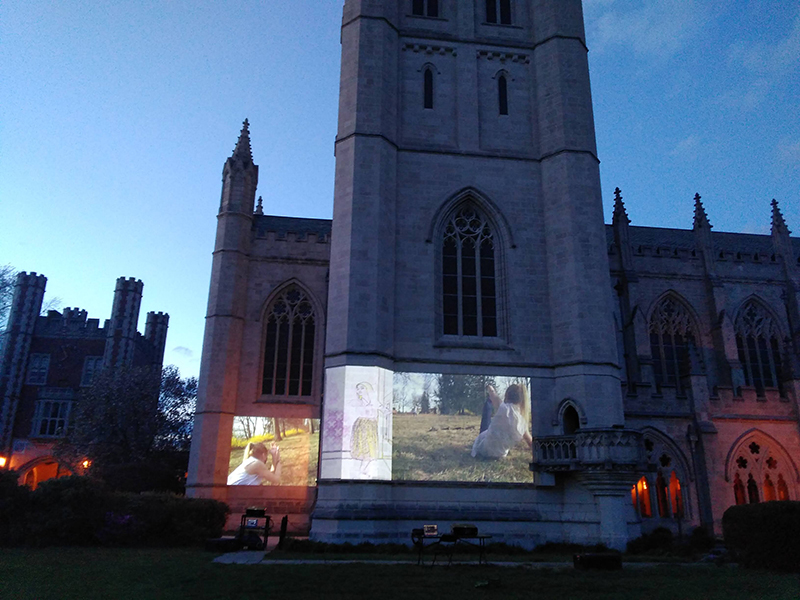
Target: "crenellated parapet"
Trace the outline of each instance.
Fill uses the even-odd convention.
[[[303,242],[325,244],[330,244],[332,221],[327,219],[319,219],[284,217],[256,214],[253,221],[253,234],[256,240],[266,240],[270,242],[282,241],[289,242]]]
[[[89,319],[87,311],[83,309],[67,307],[60,312],[55,310],[48,311],[46,315],[37,318],[35,332],[36,336],[75,338],[93,338],[102,339],[108,334],[105,328],[108,324],[107,320],[102,328],[99,319]]]

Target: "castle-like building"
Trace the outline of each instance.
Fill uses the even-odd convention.
[[[47,279],[44,275],[22,272],[16,276],[14,292],[0,358],[0,456],[5,460],[3,467],[18,471],[21,483],[35,488],[39,482],[70,473],[74,466],[61,464],[53,454],[54,443],[65,434],[73,407],[80,399],[80,390],[91,384],[96,374],[103,368],[115,369],[124,366],[162,366],[169,320],[169,315],[161,312],[147,312],[145,334],[137,332],[143,285],[139,279],[121,277],[117,280],[110,319],[101,326],[99,320],[89,318],[86,310],[68,307],[61,312],[51,310],[40,316]]]
[[[235,510],[259,504],[309,527],[312,538],[328,541],[408,541],[412,526],[472,522],[496,540],[531,546],[551,540],[617,546],[660,525],[682,532],[699,525],[719,531],[722,512],[732,504],[800,498],[800,239],[792,238],[776,202],[772,205],[772,236],[714,232],[698,195],[691,230],[631,226],[618,189],[612,225],[604,225],[581,0],[345,0],[342,27],[342,58],[333,221],[263,215],[247,122],[224,169],[188,485],[189,494],[225,499]],[[489,376],[524,382],[531,398],[529,481],[490,479],[488,462],[478,459],[460,476],[397,477],[399,463],[423,451],[421,445],[398,451],[402,423],[421,415],[397,409],[396,385],[429,374],[447,378]],[[239,415],[323,419],[317,486],[228,486],[231,430]],[[434,452],[424,462],[435,464],[443,458]]]

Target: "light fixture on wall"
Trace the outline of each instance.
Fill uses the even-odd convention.
[[[7,464],[7,457],[3,456],[0,456],[0,468],[5,468]]]

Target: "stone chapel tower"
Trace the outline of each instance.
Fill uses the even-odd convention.
[[[346,541],[356,535],[381,539],[408,537],[408,523],[435,517],[436,507],[449,506],[440,518],[480,523],[508,541],[599,541],[620,548],[634,531],[630,498],[631,474],[639,460],[640,435],[625,429],[582,9],[581,0],[345,0],[342,30],[342,63],[325,358],[325,395],[319,493],[311,531],[314,538]],[[386,399],[391,397],[393,372],[520,375],[530,380],[536,487],[496,490],[484,486],[448,487],[376,484],[374,480],[391,480],[391,453],[382,449],[391,435]],[[357,401],[365,388],[375,391],[382,459],[362,468],[350,456],[343,433],[360,414]],[[566,411],[576,414],[582,435],[570,450],[581,458],[581,470],[561,474],[557,459]]]

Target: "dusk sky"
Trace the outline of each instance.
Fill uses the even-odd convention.
[[[332,213],[341,16],[342,0],[149,1],[123,2],[7,0],[0,4],[0,264],[47,275],[47,298],[58,297],[64,306],[86,308],[91,318],[109,319],[116,277],[133,276],[145,282],[140,331],[147,311],[167,311],[171,317],[165,364],[176,364],[185,377],[198,374],[223,163],[232,151],[244,117],[250,118],[254,160],[260,167],[258,191],[267,214],[330,218]],[[779,202],[790,229],[800,234],[800,4],[781,0],[583,0],[606,219],[610,221],[614,187],[621,187],[632,224],[691,229],[694,193],[700,192],[715,230],[769,234],[771,198]]]

